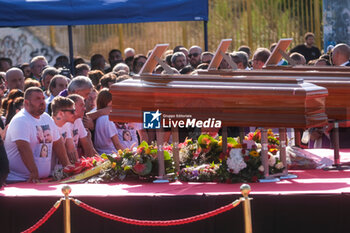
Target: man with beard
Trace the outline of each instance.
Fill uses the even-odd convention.
[[[63,166],[70,165],[63,141],[55,124],[51,117],[45,112],[45,98],[41,89],[37,87],[29,87],[24,94],[24,109],[17,113],[9,125],[5,141],[5,147],[8,157],[10,168],[10,172],[7,179],[10,182],[28,181],[29,182],[39,182],[39,178],[47,178],[50,174],[52,153],[53,151],[57,154],[60,161]],[[44,147],[47,151],[47,156],[41,158],[40,153]],[[51,140],[42,140],[42,135],[44,130]]]
[[[201,57],[202,51],[201,47],[197,46],[193,46],[189,49],[189,53],[188,55],[189,59],[189,63],[190,63],[192,67],[196,69],[197,67],[201,62]]]
[[[187,65],[186,60],[185,54],[181,52],[177,52],[173,54],[171,58],[171,62],[173,67],[179,71]]]
[[[315,41],[315,37],[313,33],[309,32],[304,35],[304,37],[305,43],[303,44],[298,45],[290,50],[290,54],[294,53],[295,52],[299,53],[304,56],[305,60],[306,60],[306,64],[311,60],[318,59],[321,55],[321,53],[319,49],[315,46],[314,47]]]

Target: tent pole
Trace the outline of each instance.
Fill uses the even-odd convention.
[[[203,21],[204,23],[204,43],[205,51],[208,51],[208,21]]]
[[[70,67],[71,73],[74,74],[74,69],[75,69],[74,65],[74,61],[73,46],[73,40],[72,29],[72,25],[68,25],[68,32],[69,48],[69,53]]]

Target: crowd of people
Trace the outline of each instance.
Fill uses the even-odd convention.
[[[0,185],[6,180],[10,182],[26,181],[37,182],[42,178],[49,177],[53,170],[61,166],[65,166],[75,162],[82,156],[92,156],[96,154],[109,153],[126,148],[133,149],[143,140],[150,142],[155,139],[155,132],[143,130],[141,123],[117,123],[110,121],[109,116],[112,104],[112,96],[109,90],[112,84],[131,78],[139,72],[145,63],[149,55],[136,54],[134,49],[128,47],[123,53],[117,49],[111,50],[108,55],[108,64],[102,54],[94,54],[91,58],[89,63],[81,58],[74,59],[74,71],[69,70],[69,59],[65,56],[58,57],[54,66],[49,66],[45,56],[35,56],[29,63],[13,66],[10,58],[0,58],[0,89],[1,109],[0,132]],[[329,66],[349,66],[350,48],[346,43],[327,48],[327,53],[322,54],[318,48],[314,46],[315,38],[312,33],[306,33],[305,38],[305,43],[290,50],[290,58],[300,65]],[[214,55],[212,52],[203,51],[200,46],[193,46],[188,49],[183,46],[177,46],[172,50],[165,51],[164,62],[176,73],[183,74],[195,74],[198,69],[207,69]],[[258,48],[253,54],[248,46],[242,46],[236,51],[227,54],[240,70],[258,70],[262,68],[276,45],[272,44],[270,48]],[[219,69],[231,69],[229,63],[224,59],[220,65]],[[154,73],[167,73],[163,66],[159,65],[155,68]],[[313,144],[320,145],[314,141],[324,137],[323,133],[318,129],[319,134],[318,138],[313,137]],[[280,65],[288,64],[285,60],[281,60]]]

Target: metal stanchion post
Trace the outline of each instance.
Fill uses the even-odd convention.
[[[64,186],[62,189],[62,193],[63,193],[65,197],[64,198],[64,206],[63,204],[64,210],[64,233],[71,233],[71,224],[70,207],[70,200],[69,195],[71,192],[71,188],[68,186]]]
[[[251,190],[250,186],[248,184],[245,184],[241,185],[240,189],[243,196],[243,207],[244,215],[245,229],[245,233],[252,233],[252,228],[251,211],[250,202],[251,198],[248,197],[249,194]]]

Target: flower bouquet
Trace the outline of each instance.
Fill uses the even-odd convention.
[[[108,182],[118,180],[123,180],[127,177],[136,177],[143,180],[148,179],[154,179],[158,174],[158,147],[153,144],[149,145],[144,141],[137,147],[136,151],[132,151],[128,149],[118,151],[118,153],[112,154],[104,154],[100,157],[108,159],[111,163],[111,167],[102,171],[100,176],[98,182],[104,181]],[[165,165],[166,173],[173,173],[174,171],[172,155],[172,146],[170,145],[164,147],[164,161]]]
[[[61,172],[56,170],[54,173],[54,177],[58,180],[62,180],[61,183],[69,183],[84,180],[90,177],[100,173],[100,171],[109,167],[110,167],[111,163],[109,161],[102,158],[98,156],[93,156],[95,157],[86,157],[88,158],[83,157],[76,162],[75,164],[64,167],[61,171]]]
[[[246,144],[240,144],[235,138],[228,138],[227,152],[222,150],[222,138],[215,139],[208,135],[204,134],[200,136],[196,142],[187,140],[182,144],[180,144],[180,160],[182,163],[182,168],[179,174],[179,179],[185,181],[217,181],[230,183],[235,182],[255,182],[264,177],[264,168],[261,162],[261,134],[259,130],[249,134],[246,139],[255,141],[255,144],[248,150]],[[282,172],[284,166],[279,159],[279,140],[269,129],[268,133],[269,137],[269,150],[268,154],[269,158],[269,170],[270,174]]]

